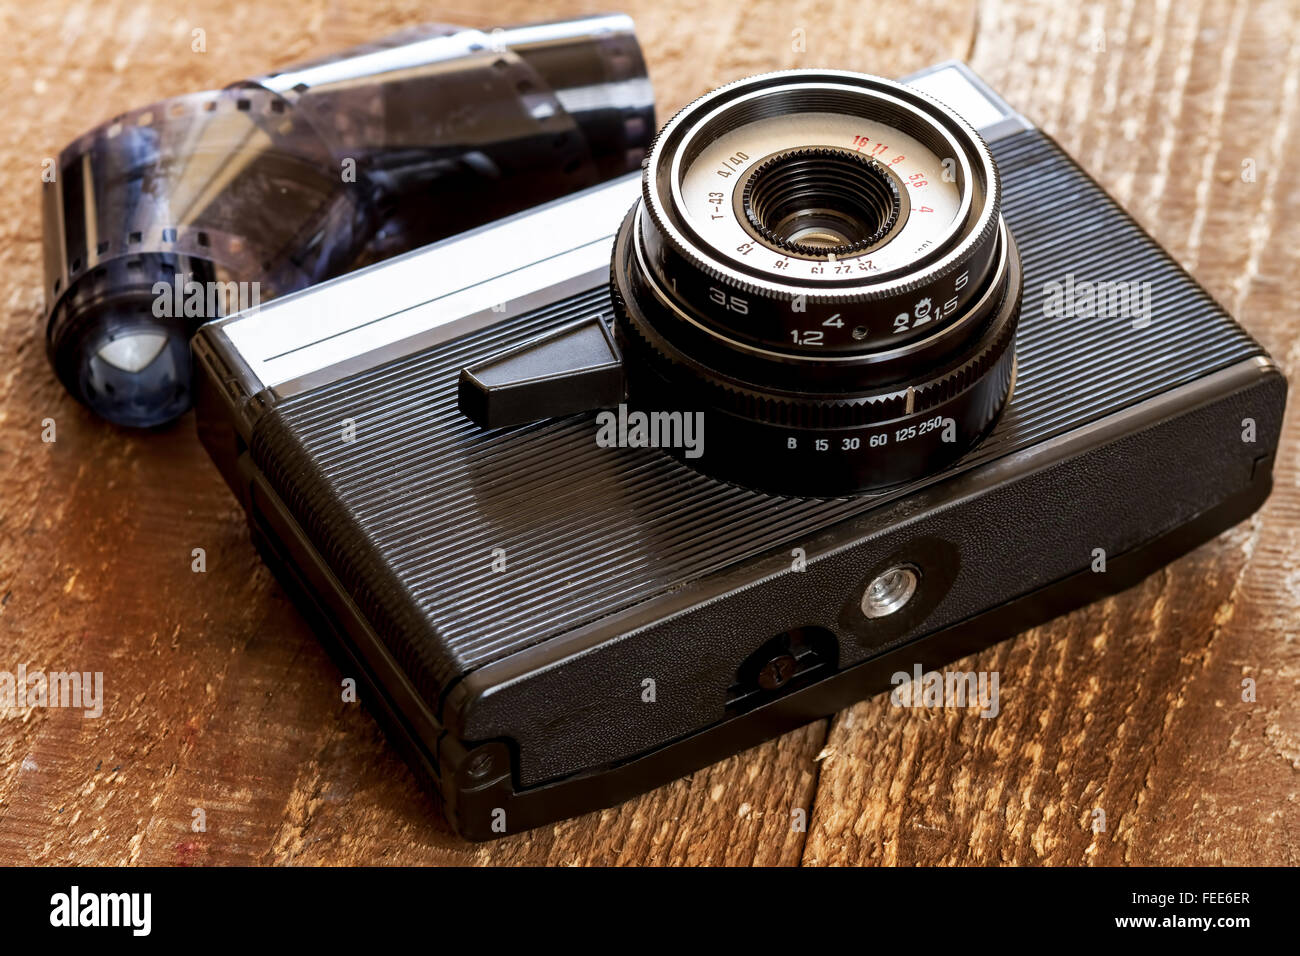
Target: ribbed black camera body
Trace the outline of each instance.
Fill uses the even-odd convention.
[[[1019,118],[959,65],[948,65],[925,75],[967,85],[997,117],[970,117],[989,142],[1001,173],[1004,217],[1019,246],[1024,285],[1013,394],[990,436],[953,465],[916,483],[875,494],[829,499],[772,496],[710,478],[657,448],[601,447],[593,414],[482,432],[457,410],[459,370],[594,312],[612,315],[607,279],[611,238],[637,191],[627,180],[407,256],[204,328],[193,344],[202,374],[200,434],[244,506],[262,552],[338,652],[342,666],[466,838],[489,839],[621,800],[888,687],[892,673],[939,666],[1132,583],[1251,514],[1267,497],[1287,384],[1260,347],[1048,137]],[[1048,315],[1048,289],[1070,277],[1146,284],[1151,310],[1142,318]],[[920,570],[916,594],[898,613],[871,619],[862,612],[863,589],[882,572],[902,564]],[[760,677],[767,656],[780,652],[797,663],[771,690]],[[516,251],[483,261],[509,234]],[[555,215],[588,234],[560,236]],[[432,288],[418,277],[447,274],[448,285]]]

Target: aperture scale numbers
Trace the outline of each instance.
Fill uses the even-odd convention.
[[[869,119],[845,113],[816,113],[795,122],[786,116],[757,119],[720,134],[700,146],[699,156],[679,171],[680,207],[715,254],[783,282],[815,284],[874,279],[909,264],[920,252],[947,237],[961,204],[960,186],[946,175],[943,160],[924,144],[904,132]],[[761,158],[793,149],[832,147],[867,156],[888,170],[906,196],[907,215],[889,242],[867,252],[841,258],[795,256],[757,241],[737,214],[737,191],[742,188],[747,174]]]
[[[854,150],[879,160],[890,151],[889,145],[879,141],[874,142],[867,135],[854,135],[851,146]],[[905,178],[901,180],[906,186],[916,189],[922,189],[930,184],[926,173],[918,171],[910,174]],[[906,158],[905,154],[898,153],[884,164],[893,168],[903,162]],[[934,209],[929,206],[922,205],[910,207],[912,212],[923,213],[933,213]]]

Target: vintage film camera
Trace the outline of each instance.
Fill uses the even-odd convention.
[[[201,437],[245,508],[259,548],[340,655],[341,664],[465,837],[483,840],[614,803],[888,687],[893,672],[934,668],[1130,584],[1251,514],[1267,497],[1287,384],[1262,349],[1062,150],[960,63],[946,63],[899,83],[830,70],[802,70],[744,79],[701,98],[666,124],[639,174],[625,176],[200,328],[195,340]]]

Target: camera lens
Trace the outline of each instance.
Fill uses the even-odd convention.
[[[885,79],[836,71],[798,70],[755,77],[721,88],[686,107],[661,130],[645,166],[642,196],[620,229],[612,268],[617,334],[625,353],[630,401],[647,409],[702,411],[708,427],[702,457],[691,463],[711,474],[764,490],[822,496],[870,490],[916,479],[952,462],[987,433],[1011,390],[1022,279],[1014,242],[1001,217],[998,172],[986,144],[964,121],[927,95]]]

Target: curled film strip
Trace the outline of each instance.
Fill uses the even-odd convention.
[[[61,152],[55,177],[43,190],[47,350],[64,387],[99,414],[121,425],[148,426],[170,421],[190,407],[189,339],[198,323],[255,304],[638,168],[654,130],[653,100],[630,19],[615,15],[485,32],[440,25],[419,27],[362,47],[211,91],[181,96],[125,113],[77,138]]]

